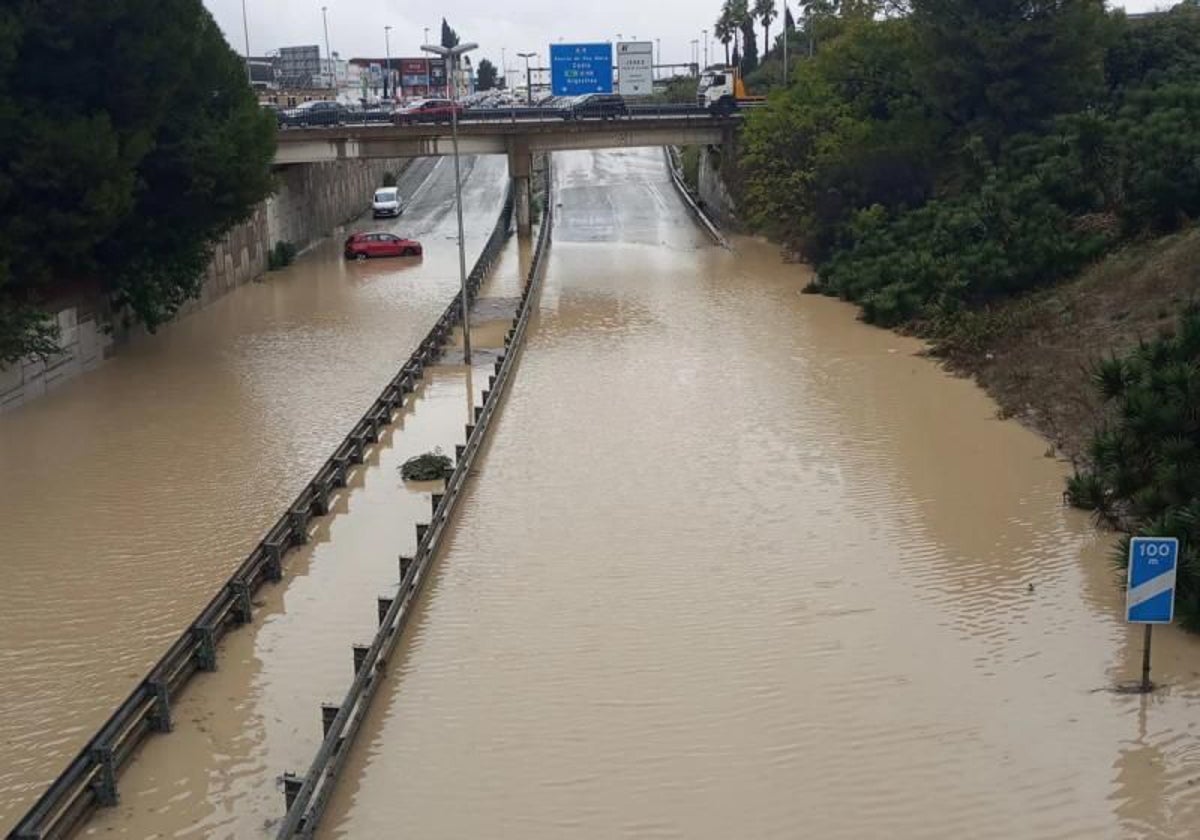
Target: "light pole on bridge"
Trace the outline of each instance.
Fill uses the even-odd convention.
[[[243,25],[244,29],[245,47],[245,57],[248,81],[253,89],[253,76],[250,61],[250,51],[248,35],[248,22],[246,8],[246,0],[242,0]]]
[[[703,42],[703,46],[704,68],[707,68],[708,64],[708,29],[702,29]]]
[[[391,25],[384,25],[385,37],[385,63],[385,98],[387,95],[388,87],[392,80],[390,60],[390,33]],[[391,92],[391,98],[393,102],[396,100],[394,86]]]
[[[531,73],[529,59],[537,56],[537,52],[529,52],[527,53],[517,53],[518,57],[523,58],[525,63],[527,86],[527,105],[532,107],[532,94]]]
[[[426,44],[422,46],[422,50],[441,56],[446,61],[451,104],[452,141],[455,172],[455,187],[460,273],[461,302],[464,354],[464,363],[469,368],[471,361],[471,353],[469,323],[469,306],[465,260],[465,249],[459,148],[457,130],[457,88],[455,79],[458,60],[463,54],[477,48],[477,43],[469,42],[450,47]]]
[[[324,34],[326,53],[326,60],[328,64],[330,76],[330,86],[334,91],[334,97],[336,100],[336,75],[334,70],[332,57],[330,52],[327,19],[327,6],[321,6],[323,21]]]

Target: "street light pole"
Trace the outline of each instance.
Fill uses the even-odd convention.
[[[423,44],[429,44],[428,34],[429,30],[429,27],[424,27],[424,39]]]
[[[248,34],[248,26],[246,8],[246,0],[242,0],[243,21],[245,42],[245,57],[247,72],[247,79],[253,89],[253,79],[250,61],[250,52]]]
[[[455,188],[460,270],[461,310],[463,332],[464,362],[469,368],[471,362],[471,353],[469,323],[469,302],[468,298],[461,182],[460,157],[457,130],[457,110],[456,85],[454,77],[458,58],[467,52],[477,48],[477,43],[463,43],[450,48],[426,44],[421,49],[440,56],[446,60],[451,104],[452,143],[455,172]]]
[[[335,99],[336,97],[336,83],[334,80],[334,74],[332,61],[332,57],[330,53],[327,20],[327,6],[321,6],[322,13],[326,52],[326,58],[328,63],[330,74],[330,87],[335,90]]]
[[[538,55],[534,51],[527,53],[518,53],[518,57],[524,58],[525,63],[527,82],[527,105],[532,107],[532,94],[531,73],[529,59]]]
[[[385,98],[387,94],[388,84],[392,79],[391,75],[390,54],[390,25],[384,25],[385,35],[385,57],[386,64],[385,87]],[[394,102],[396,98],[395,92],[393,86],[391,98]]]
[[[657,58],[655,60],[656,67],[652,73],[652,79],[657,79],[658,75],[658,68],[661,64],[661,38],[655,38]]]
[[[707,68],[708,64],[708,29],[702,29],[703,41],[703,45],[704,67]]]

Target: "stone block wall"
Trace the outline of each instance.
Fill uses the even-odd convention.
[[[198,298],[183,305],[178,318],[205,306],[240,285],[253,281],[267,271],[269,250],[279,241],[287,241],[302,250],[364,211],[370,204],[373,190],[381,184],[385,172],[399,173],[408,161],[387,160],[349,161],[279,167],[277,192],[258,206],[248,220],[230,230],[216,245]],[[115,346],[104,300],[65,307],[57,313],[64,353],[47,363],[32,358],[7,368],[0,367],[0,412],[42,395],[96,365],[113,352]]]

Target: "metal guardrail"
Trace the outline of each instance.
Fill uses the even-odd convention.
[[[695,195],[683,179],[681,162],[677,158],[677,152],[673,147],[667,146],[664,150],[667,167],[674,185],[701,226],[717,245],[727,249],[732,250],[731,246],[720,230],[703,209],[699,197]]]
[[[508,108],[478,108],[465,110],[458,118],[458,125],[510,123],[533,123],[560,124],[566,121],[599,121],[605,118],[597,116],[571,117],[568,109],[520,106]],[[737,118],[740,114],[724,115],[710,113],[706,108],[688,103],[664,103],[651,105],[628,105],[628,114],[607,119],[619,121],[635,121],[639,119],[679,118],[703,122],[719,119]],[[353,114],[338,121],[316,122],[305,125],[280,124],[281,131],[391,125],[414,127],[426,127],[449,126],[449,120],[417,119],[395,122],[393,116],[377,112],[369,116]]]
[[[195,672],[216,670],[217,644],[228,630],[251,621],[253,596],[264,582],[281,580],[283,557],[290,548],[307,542],[311,519],[329,513],[332,494],[346,485],[351,468],[364,462],[368,447],[379,440],[381,429],[392,423],[393,415],[421,377],[425,366],[439,357],[452,330],[462,318],[460,291],[395,376],[271,529],[194,620],[8,835],[9,840],[42,840],[69,836],[95,807],[112,806],[118,802],[117,778],[140,744],[149,735],[172,730],[171,702]],[[489,272],[509,234],[514,200],[510,188],[498,221],[468,279],[468,294],[473,295]]]
[[[431,523],[416,525],[418,542],[414,556],[399,558],[400,587],[396,596],[378,598],[379,628],[369,648],[353,648],[355,677],[340,706],[322,706],[323,741],[304,778],[284,774],[285,816],[276,836],[278,840],[312,837],[329,801],[340,770],[349,753],[349,745],[362,726],[388,660],[399,641],[434,560],[448,524],[514,368],[532,311],[532,302],[539,288],[553,222],[553,204],[550,200],[550,171],[547,163],[542,218],[531,265],[512,328],[506,334],[505,347],[497,359],[487,389],[481,393],[481,405],[474,407],[474,422],[466,425],[466,443],[456,446],[456,465],[442,493],[432,495]]]

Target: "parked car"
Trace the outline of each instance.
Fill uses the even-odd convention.
[[[575,100],[561,110],[562,117],[566,120],[588,118],[614,119],[628,114],[628,108],[623,97],[617,94],[589,94]]]
[[[347,109],[337,101],[318,100],[303,103],[295,108],[284,111],[281,117],[281,125],[288,126],[300,126],[340,125],[346,121]]]
[[[344,246],[344,255],[346,259],[366,259],[372,257],[421,256],[423,252],[421,244],[414,240],[404,238],[390,233],[376,232],[372,233],[354,233],[346,239]]]
[[[400,197],[398,187],[383,187],[375,191],[372,205],[374,218],[389,217],[399,217],[403,210],[403,203]]]
[[[429,122],[450,122],[453,113],[461,119],[464,110],[460,103],[454,103],[448,99],[433,99],[417,100],[402,108],[395,115],[395,122],[399,124]]]

